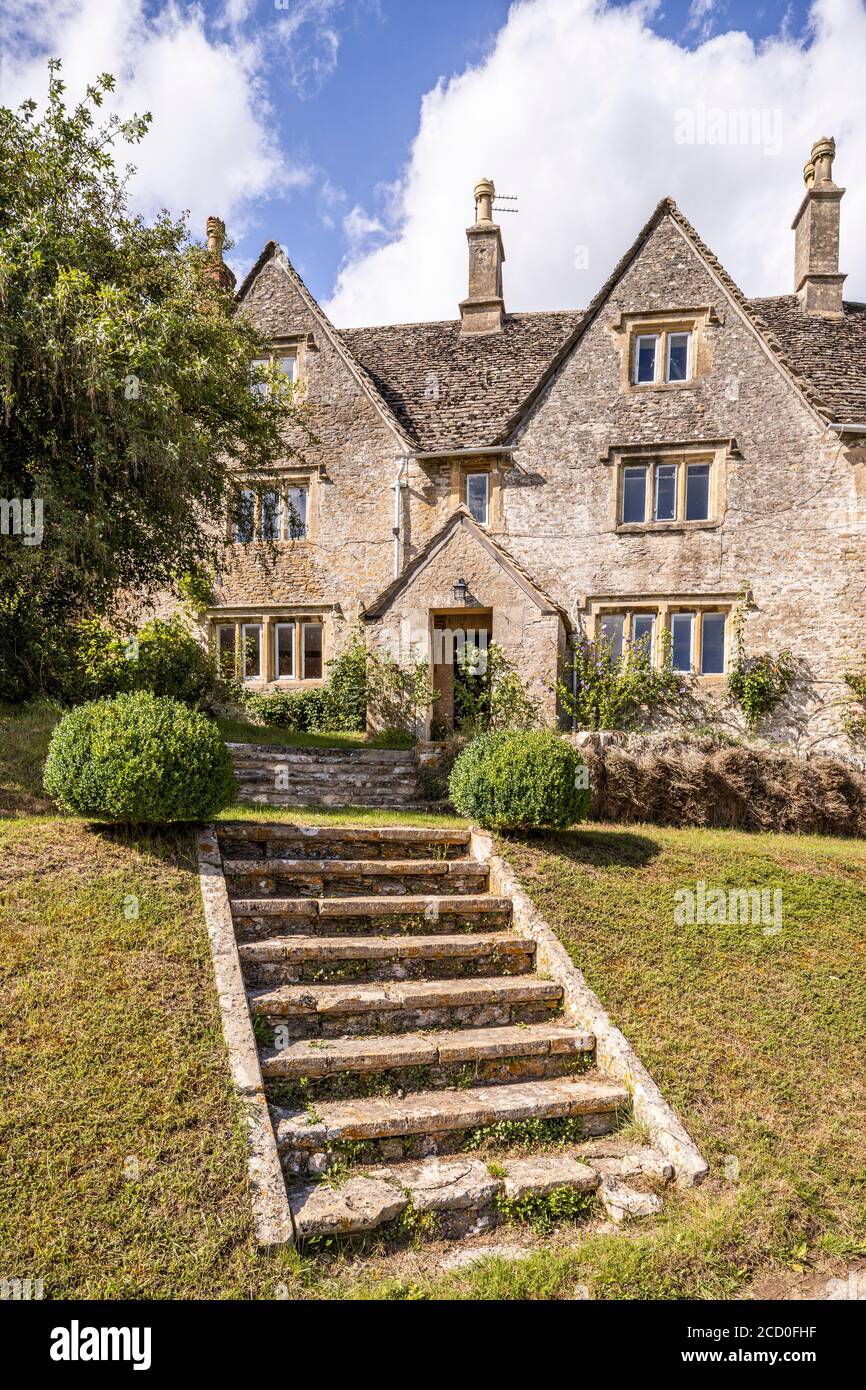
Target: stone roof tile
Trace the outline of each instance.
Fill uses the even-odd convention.
[[[461,337],[459,320],[343,330],[341,336],[419,451],[479,447],[499,442],[505,423],[514,416],[583,317],[580,310],[507,314],[502,333]]]
[[[775,297],[750,299],[749,305],[757,313],[779,340],[799,375],[810,382],[837,423],[866,423],[866,304],[846,302],[842,319],[832,319],[804,313],[795,294]]]

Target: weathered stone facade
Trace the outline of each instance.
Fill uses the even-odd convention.
[[[421,653],[435,659],[435,623],[481,620],[554,715],[556,672],[572,636],[621,615],[628,636],[636,615],[654,616],[655,636],[679,614],[692,616],[693,685],[698,696],[722,707],[731,655],[731,612],[738,595],[748,590],[747,651],[792,651],[798,673],[789,697],[763,731],[805,747],[841,746],[843,675],[858,660],[866,592],[866,310],[835,300],[840,190],[832,181],[831,142],[821,141],[798,219],[795,295],[749,302],[671,201],[664,200],[586,312],[500,316],[492,300],[501,284],[501,242],[487,180],[478,185],[479,220],[470,232],[471,290],[455,322],[337,332],[322,314],[279,247],[270,242],[238,293],[241,309],[296,359],[318,444],[303,447],[279,472],[283,483],[307,485],[308,525],[305,539],[230,544],[228,565],[204,622],[262,622],[266,652],[257,681],[275,680],[274,623],[305,619],[324,626],[324,665],[359,620],[372,644],[399,656]],[[707,614],[725,615],[723,668],[701,660]],[[625,469],[645,469],[646,518],[626,519]],[[468,475],[486,473],[486,514],[480,524],[466,513]],[[704,513],[690,516],[685,496],[693,465],[708,481]],[[661,364],[651,382],[637,377],[638,340],[652,339]],[[680,494],[667,513],[651,495],[667,478]],[[687,343],[684,378],[670,377],[670,352]],[[477,247],[493,248],[480,275]],[[462,578],[467,596],[455,603],[454,585]],[[302,683],[298,661],[285,687]]]

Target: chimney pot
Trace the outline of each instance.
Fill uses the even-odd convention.
[[[206,225],[207,245],[209,254],[215,256],[218,260],[222,260],[222,253],[226,232],[225,224],[223,220],[215,216],[208,216]]]
[[[476,222],[492,222],[492,216],[493,202],[495,198],[495,184],[489,179],[483,178],[475,186],[474,193],[476,208]]]
[[[823,137],[813,145],[810,158],[804,166],[805,195],[792,225],[795,232],[795,291],[804,312],[839,319],[843,314],[843,283],[846,276],[839,271],[839,241],[840,203],[845,191],[833,182],[832,167],[836,152],[835,141],[830,137]]]
[[[492,219],[495,188],[493,181],[484,177],[476,183],[474,191],[476,213],[474,224],[466,230],[469,247],[469,296],[460,303],[461,323],[461,336],[487,334],[502,331],[505,310],[502,289],[502,264],[505,258],[500,229]]]
[[[223,260],[223,250],[226,234],[225,222],[217,216],[208,216],[206,224],[207,248],[210,263],[205,270],[208,277],[223,290],[234,290],[237,278]]]

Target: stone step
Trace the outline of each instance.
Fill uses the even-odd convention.
[[[268,1078],[314,1077],[346,1072],[372,1072],[416,1066],[420,1067],[501,1059],[559,1055],[570,1056],[591,1054],[595,1045],[594,1036],[566,1026],[553,1024],[537,1024],[524,1027],[496,1027],[413,1034],[337,1038],[327,1042],[303,1040],[290,1043],[283,1049],[266,1051],[261,1055],[262,1074]]]
[[[284,1106],[307,1105],[322,1099],[356,1098],[363,1095],[461,1087],[568,1074],[587,1069],[592,1060],[595,1038],[580,1031],[556,1025],[539,1024],[521,1027],[503,1027],[451,1030],[439,1033],[378,1035],[301,1040],[261,1053],[262,1072],[271,1099]]]
[[[450,935],[442,933],[425,936],[307,936],[293,935],[240,944],[239,953],[247,984],[264,986],[285,983],[346,978],[376,980],[412,978],[422,976],[429,979],[473,973],[490,976],[524,974],[534,969],[535,944],[531,939],[514,935],[481,933]]]
[[[383,788],[404,787],[416,787],[415,778],[402,769],[377,771],[373,769],[347,772],[325,768],[297,768],[278,763],[236,765],[235,770],[241,781],[252,784],[259,783],[276,784],[280,773],[284,774],[283,780],[290,786],[302,785],[319,786],[337,786],[356,789],[368,786]]]
[[[561,1152],[507,1160],[493,1174],[482,1159],[468,1155],[403,1162],[376,1169],[375,1174],[351,1176],[337,1188],[321,1182],[290,1189],[289,1199],[298,1238],[351,1236],[366,1233],[396,1220],[411,1206],[413,1228],[434,1236],[455,1237],[469,1230],[484,1231],[509,1218],[516,1204],[549,1197],[551,1193],[567,1191],[586,1195],[588,1211],[600,1181],[598,1172],[569,1154]]]
[[[302,1173],[316,1167],[325,1170],[335,1147],[362,1143],[370,1145],[362,1160],[390,1157],[393,1141],[424,1137],[429,1151],[436,1152],[441,1140],[447,1146],[468,1132],[508,1122],[575,1119],[586,1135],[608,1132],[628,1105],[628,1091],[594,1072],[583,1075],[451,1090],[435,1090],[400,1096],[373,1096],[362,1099],[317,1102],[314,1109],[294,1110],[272,1107],[277,1143],[289,1172]]]
[[[293,810],[306,807],[319,807],[331,809],[424,810],[428,809],[425,803],[419,801],[417,790],[400,792],[392,791],[372,792],[366,787],[361,795],[346,788],[336,792],[325,792],[314,788],[294,787],[290,790],[277,791],[255,787],[246,787],[239,781],[237,799],[241,804],[256,805]]]
[[[308,934],[317,930],[325,935],[371,933],[378,935],[412,932],[423,934],[481,931],[487,933],[507,929],[511,922],[512,908],[510,899],[487,894],[463,895],[407,895],[328,898],[234,898],[231,904],[238,941],[293,934]]]
[[[488,868],[472,860],[419,859],[411,860],[359,860],[355,861],[271,858],[266,860],[224,860],[223,869],[231,896],[240,896],[278,894],[290,897],[350,897],[391,894],[427,894],[438,889],[450,894],[476,894],[485,890],[488,882]]]
[[[415,749],[350,748],[346,749],[309,747],[278,744],[258,744],[228,742],[228,746],[235,760],[275,758],[295,763],[327,764],[336,767],[358,765],[416,765]]]
[[[218,825],[218,838],[224,858],[260,858],[362,859],[464,858],[469,854],[470,832],[464,829],[391,826],[381,827],[309,827],[282,823],[256,824],[230,822]]]
[[[364,1033],[413,1031],[422,1028],[479,1027],[544,1021],[561,1006],[562,992],[560,985],[531,976],[502,976],[494,977],[328,985],[285,985],[274,988],[250,991],[248,998],[253,1016],[273,1021],[286,1037],[327,1037]]]

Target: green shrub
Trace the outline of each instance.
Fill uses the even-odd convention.
[[[205,820],[232,802],[237,791],[231,756],[214,722],[174,700],[139,691],[78,706],[66,713],[52,736],[44,772],[44,790],[66,811],[103,821],[129,823]]]
[[[561,706],[578,728],[597,730],[628,730],[648,721],[654,713],[672,709],[684,698],[684,686],[680,675],[673,669],[671,659],[671,633],[665,628],[659,635],[659,664],[654,666],[651,648],[645,639],[624,644],[623,652],[619,655],[610,640],[602,637],[593,641],[582,637],[575,645],[572,661],[564,666],[557,688]]]
[[[268,693],[248,693],[244,695],[244,705],[252,717],[260,723],[293,731],[308,732],[319,732],[326,729],[326,696],[324,687],[313,687],[307,690],[291,691],[276,691]]]
[[[256,722],[300,732],[363,732],[366,727],[367,685],[367,655],[362,639],[356,636],[339,656],[328,663],[329,677],[325,685],[298,690],[280,690],[267,693],[244,693],[242,697],[245,708]]]
[[[167,620],[154,619],[145,624],[137,634],[124,637],[110,630],[97,620],[85,620],[77,627],[75,673],[66,692],[67,698],[75,702],[141,690],[179,700],[191,706],[205,705],[213,698],[217,686],[216,673],[211,658],[179,614]]]
[[[477,821],[483,826],[501,830],[520,830],[538,827],[564,828],[582,819],[588,810],[590,796],[585,763],[576,749],[551,730],[489,732],[473,740],[456,761],[449,782],[451,799],[458,813]]]
[[[347,647],[334,659],[328,662],[328,679],[324,688],[325,704],[324,712],[325,728],[329,731],[352,732],[362,732],[366,729],[368,688],[367,672],[368,655],[363,637],[356,633]]]

